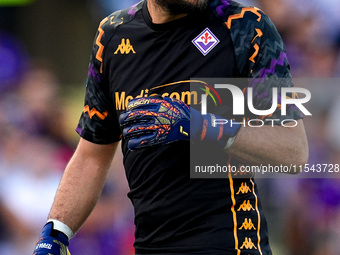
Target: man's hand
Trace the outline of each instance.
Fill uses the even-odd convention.
[[[129,139],[128,144],[129,149],[132,150],[149,146],[168,143],[180,140],[190,140],[190,108],[181,101],[167,97],[163,98],[159,96],[155,97],[151,97],[134,99],[130,101],[127,107],[127,111],[122,113],[120,116],[119,121],[123,130],[123,135],[125,139]]]
[[[180,140],[190,140],[194,142],[199,141],[215,141],[222,148],[226,145],[229,138],[235,136],[241,125],[234,123],[234,127],[214,123],[214,119],[223,119],[212,114],[203,115],[198,111],[190,107],[181,101],[173,98],[163,97],[158,96],[156,97],[151,97],[134,99],[129,102],[127,106],[127,110],[120,115],[119,121],[123,131],[123,137],[128,140],[128,149],[133,150],[154,145],[165,144]]]
[[[36,245],[33,255],[70,255],[70,253],[67,247],[69,244],[68,237],[63,233],[57,230],[53,229],[53,222],[48,222],[44,227],[42,231],[41,237],[39,239]]]

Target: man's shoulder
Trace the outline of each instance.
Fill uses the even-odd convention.
[[[235,1],[227,0],[214,0],[210,2],[210,8],[217,18],[221,19],[226,25],[230,29],[235,26],[242,26],[240,27],[250,26],[254,23],[261,23],[262,19],[267,19],[267,15],[261,10],[255,6],[246,6],[242,4]]]
[[[128,8],[121,10],[116,11],[106,17],[100,22],[98,31],[100,32],[102,30],[105,34],[110,35],[114,33],[114,32],[118,27],[128,23],[132,21],[135,17],[137,12],[141,10],[143,5],[144,0]]]

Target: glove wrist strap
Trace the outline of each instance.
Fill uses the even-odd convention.
[[[47,222],[47,223],[52,222],[53,224],[53,229],[57,230],[65,234],[68,238],[69,241],[74,235],[73,231],[65,224],[62,222],[58,220],[54,219],[50,219]]]

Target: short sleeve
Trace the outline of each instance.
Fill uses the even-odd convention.
[[[261,119],[278,119],[281,121],[285,119],[292,119],[297,120],[302,118],[302,114],[299,109],[294,106],[290,105],[287,106],[287,114],[283,116],[281,113],[281,100],[282,96],[281,92],[283,87],[293,87],[293,83],[288,58],[283,41],[275,26],[268,16],[262,13],[262,19],[259,28],[255,29],[256,33],[252,43],[253,50],[251,54],[248,68],[251,79],[249,86],[253,88],[253,102],[255,109],[264,110],[270,109],[273,103],[273,88],[277,88],[277,104],[276,111],[272,114],[265,116],[260,116]],[[293,98],[297,97],[296,93],[287,94],[287,97]]]
[[[105,69],[103,66],[103,60],[105,52],[105,44],[109,41],[111,32],[104,30],[108,23],[108,18],[105,18],[100,24],[94,41],[89,65],[87,81],[86,82],[86,89],[84,107],[76,131],[81,137],[91,142],[101,144],[109,144],[120,140],[121,132],[117,118],[117,114],[113,106],[112,100],[110,98],[110,91],[108,82],[104,75]]]
[[[282,120],[292,119],[297,120],[302,118],[302,114],[298,108],[294,106],[288,105],[286,115],[281,116],[281,89],[284,87],[293,87],[293,83],[288,59],[283,41],[275,26],[268,16],[259,9],[255,7],[245,7],[239,9],[237,13],[232,16],[228,23],[234,43],[235,50],[240,76],[250,79],[248,87],[252,88],[253,107],[258,110],[267,110],[271,108],[273,104],[273,88],[277,88],[277,104],[275,112],[269,115],[256,117],[263,119],[277,119]],[[286,95],[291,98],[298,97],[294,93]],[[242,17],[242,19],[237,19],[234,17]],[[249,90],[244,91],[247,94]]]

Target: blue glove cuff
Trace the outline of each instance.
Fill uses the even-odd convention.
[[[198,140],[203,141],[215,141],[219,144],[224,148],[229,138],[235,136],[239,130],[241,126],[241,124],[231,120],[225,119],[219,116],[210,113],[203,115],[198,111],[192,108],[190,109],[191,119],[191,137],[194,142]]]
[[[63,233],[57,230],[53,229],[53,222],[49,222],[43,227],[41,237],[53,237],[62,243],[66,246],[70,245],[69,244],[69,241],[67,236]]]
[[[67,236],[63,233],[57,230],[53,229],[53,222],[49,222],[43,227],[41,236],[38,241],[37,243],[33,254],[36,255],[44,255],[48,254],[55,255],[60,255],[69,254],[68,251],[67,247],[69,243]]]

